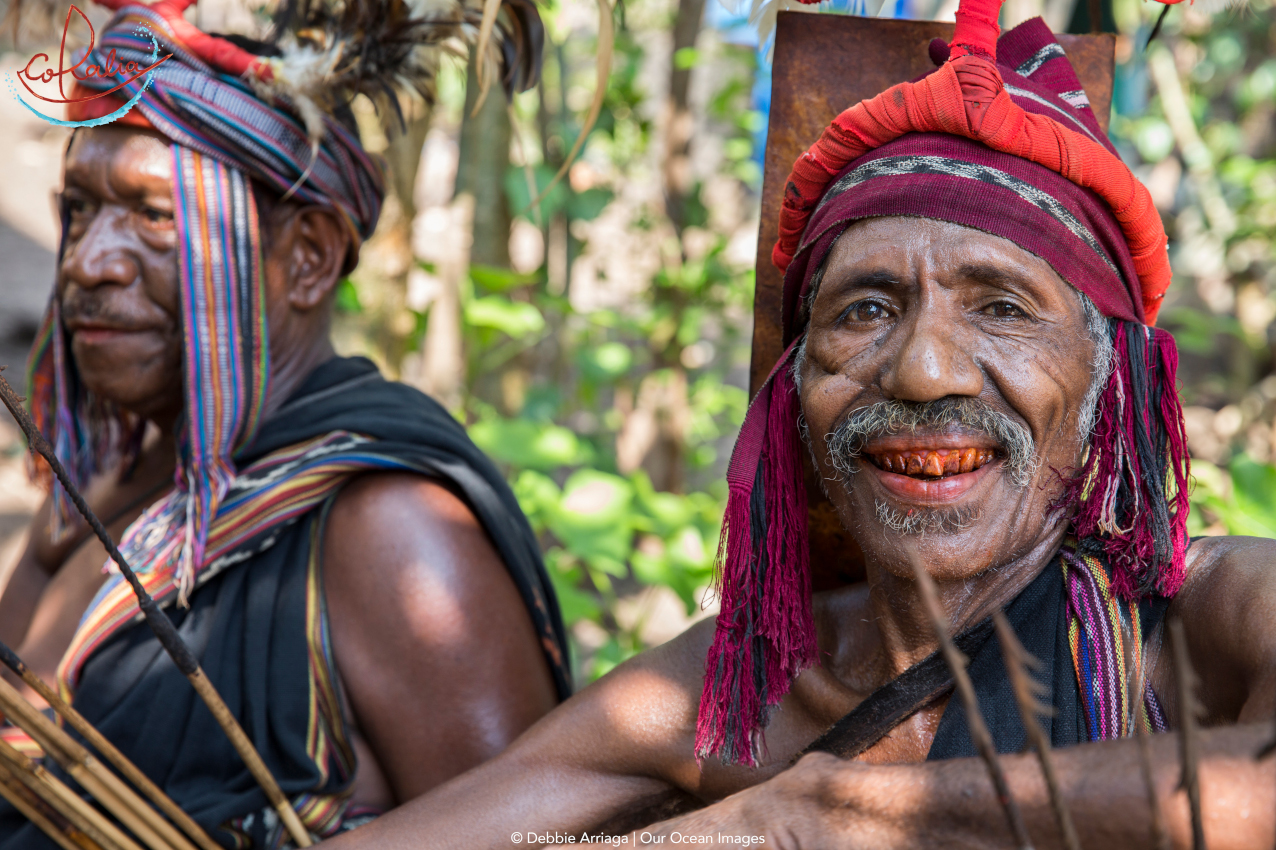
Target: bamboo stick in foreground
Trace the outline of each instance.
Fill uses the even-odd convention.
[[[44,800],[76,828],[84,833],[104,850],[143,850],[140,846],[101,813],[44,768],[37,764],[4,741],[0,739],[0,764],[8,768],[9,772],[34,794]]]
[[[1004,811],[1014,840],[1021,850],[1031,850],[1032,843],[1020,810],[1010,791],[1004,771],[998,759],[996,749],[979,709],[978,702],[973,686],[965,667],[967,660],[953,642],[945,613],[938,598],[938,593],[933,580],[919,561],[913,558],[912,566],[919,593],[940,644],[940,648],[953,676],[957,692],[965,710],[966,718],[972,740],[989,773],[999,803]]]
[[[1146,706],[1141,695],[1138,700],[1138,708],[1136,716],[1136,735],[1138,742],[1141,775],[1147,791],[1151,820],[1151,831],[1155,850],[1171,850],[1171,843],[1157,791],[1153,773],[1150,740],[1150,735],[1146,726],[1147,720]]]
[[[70,705],[50,686],[28,668],[8,646],[0,641],[0,661],[17,675],[43,699],[74,730],[78,733],[108,762],[162,811],[202,850],[222,850],[205,831],[93,726]]]
[[[63,850],[100,850],[99,846],[85,835],[76,831],[72,834],[69,825],[65,828],[56,825],[50,815],[54,811],[43,800],[32,794],[27,788],[17,781],[5,767],[0,766],[0,797],[6,800],[29,821],[42,831]]]
[[[165,820],[130,788],[90,754],[88,750],[37,709],[30,705],[12,685],[0,677],[0,710],[29,735],[99,803],[152,850],[195,850],[194,846],[174,827]]]
[[[4,378],[0,375],[0,399],[26,436],[28,443],[49,465],[67,495],[104,546],[135,594],[144,619],[176,666],[188,679],[221,727],[278,814],[295,844],[309,848],[313,843],[308,832],[249,738],[169,619],[146,590],[121,553],[108,532],[80,494],[53,450],[25,410],[21,399]]]
[[[1067,850],[1080,850],[1080,841],[1069,812],[1053,766],[1050,742],[1037,719],[1039,715],[1052,713],[1052,708],[1041,704],[1037,699],[1044,691],[1044,687],[1028,673],[1027,668],[1040,667],[1040,662],[1026,651],[1018,639],[1002,611],[996,611],[993,618],[1008,675],[1030,746],[1037,752],[1054,813]]]
[[[1169,634],[1177,688],[1180,722],[1179,727],[1181,767],[1180,788],[1186,792],[1189,804],[1193,838],[1193,850],[1206,850],[1200,799],[1198,733],[1197,725],[1200,708],[1195,694],[1197,680],[1190,662],[1182,621],[1176,617],[1167,619],[1167,629]]]

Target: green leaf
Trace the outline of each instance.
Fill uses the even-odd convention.
[[[524,419],[503,419],[492,417],[478,422],[468,428],[471,439],[485,452],[499,460],[521,467],[544,470],[577,463],[583,451],[575,435],[565,427]]]
[[[579,359],[582,369],[588,377],[594,380],[613,381],[627,374],[633,365],[633,353],[629,347],[619,342],[610,342],[594,347],[588,347],[581,350]]]
[[[673,58],[675,68],[679,70],[688,70],[695,67],[700,62],[701,56],[700,51],[693,47],[685,47],[676,51]]]
[[[514,481],[512,488],[521,507],[531,518],[538,519],[557,505],[560,497],[560,490],[551,478],[539,472],[531,470],[523,470]]]
[[[573,474],[564,485],[562,497],[548,518],[548,526],[570,551],[590,560],[592,565],[610,574],[611,562],[627,562],[632,551],[633,523],[631,512],[634,490],[628,481],[617,476],[591,469],[583,469]]]
[[[464,306],[465,322],[471,326],[492,328],[498,330],[515,339],[520,339],[542,332],[545,327],[544,317],[536,307],[529,303],[516,301],[496,296],[490,296],[474,299]]]
[[[341,279],[337,286],[335,297],[335,309],[340,313],[351,315],[361,314],[363,310],[356,287],[349,277]]]
[[[1232,476],[1233,498],[1238,509],[1238,515],[1225,520],[1233,534],[1244,534],[1272,538],[1276,537],[1276,467],[1266,464],[1260,464],[1243,454],[1232,461],[1229,470]]]
[[[598,601],[595,596],[579,589],[571,583],[565,580],[555,572],[550,572],[550,577],[556,593],[564,621],[570,623],[586,619],[596,620],[600,617],[601,609]]]
[[[504,186],[511,210],[516,214],[535,222],[536,214],[528,208],[534,196],[530,192],[525,169],[512,165],[506,172]],[[539,215],[544,218],[550,218],[565,207],[569,194],[569,187],[561,180],[539,203]],[[543,165],[533,168],[533,173],[537,194],[543,193],[554,175],[554,170]]]
[[[569,216],[574,220],[590,221],[598,217],[614,197],[612,192],[599,186],[572,195],[569,200],[567,206]]]
[[[476,264],[470,264],[469,269],[469,276],[474,283],[491,293],[503,293],[511,289],[536,283],[540,280],[537,274],[522,274],[506,268]]]

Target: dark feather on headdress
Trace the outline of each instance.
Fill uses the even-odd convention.
[[[396,92],[413,91],[429,103],[434,101],[440,54],[446,51],[463,57],[465,43],[473,40],[482,17],[482,0],[283,0],[276,11],[271,41],[280,48],[281,56],[270,60],[274,78],[259,85],[264,94],[282,96],[295,103],[309,127],[316,110],[329,111],[363,93],[384,113],[399,114]],[[503,0],[491,49],[500,60],[502,81],[508,96],[533,86],[539,77],[544,31],[534,0]]]

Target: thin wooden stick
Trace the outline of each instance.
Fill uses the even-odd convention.
[[[0,738],[0,764],[7,766],[11,774],[36,795],[42,798],[78,829],[87,835],[104,850],[143,850],[140,846],[126,835],[113,823],[56,777],[11,746],[8,742]]]
[[[980,712],[973,685],[966,670],[967,659],[956,647],[950,635],[946,616],[940,603],[934,581],[918,560],[913,560],[912,567],[920,595],[939,642],[941,651],[951,670],[958,694],[964,707],[971,738],[986,766],[998,800],[1005,814],[1012,836],[1021,850],[1031,850],[1032,844],[1021,812],[1010,791],[1004,771],[999,761],[993,741]]]
[[[1038,721],[1038,715],[1053,713],[1053,708],[1040,703],[1038,698],[1045,692],[1045,687],[1028,673],[1028,668],[1040,668],[1040,662],[1023,647],[1002,611],[997,611],[993,618],[1008,675],[1024,727],[1030,744],[1037,753],[1055,815],[1066,850],[1081,850],[1080,841],[1068,809],[1053,765],[1050,742]]]
[[[1138,742],[1141,775],[1147,791],[1150,812],[1153,843],[1156,850],[1171,850],[1171,844],[1155,783],[1152,765],[1150,738],[1147,728],[1147,715],[1143,697],[1138,698],[1138,710],[1136,720],[1136,735]]]
[[[1206,850],[1201,809],[1199,777],[1199,732],[1197,726],[1200,709],[1195,693],[1197,685],[1197,680],[1191,665],[1181,619],[1167,617],[1167,629],[1169,633],[1177,687],[1180,719],[1179,730],[1181,766],[1180,788],[1186,791],[1190,810],[1193,838],[1193,850]]]
[[[76,488],[52,448],[23,408],[23,401],[0,375],[0,398],[26,436],[30,447],[39,453],[49,465],[67,495],[92,529],[133,590],[144,618],[175,665],[189,680],[220,726],[277,812],[295,844],[309,848],[313,843],[308,832],[244,730],[206,676],[199,663],[170,620],[162,611],[137,577],[106,530]]]
[[[50,816],[40,807],[48,807],[51,813],[53,808],[33,794],[16,780],[6,768],[0,765],[0,796],[10,803],[14,808],[64,850],[100,850],[95,842],[78,832],[72,837],[67,830],[54,824]]]
[[[12,722],[28,734],[89,793],[152,850],[195,850],[194,846],[174,827],[165,820],[130,788],[93,757],[85,747],[71,737],[51,720],[28,703],[12,685],[0,677],[0,708]]]
[[[222,850],[202,828],[92,725],[36,674],[30,670],[8,646],[0,641],[0,661],[17,675],[43,699],[73,729],[78,733],[130,782],[147,797],[203,850]]]

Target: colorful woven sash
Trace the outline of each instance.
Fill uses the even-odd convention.
[[[1139,603],[1121,599],[1113,593],[1108,570],[1097,557],[1077,553],[1075,540],[1069,538],[1060,554],[1068,602],[1069,640],[1089,737],[1091,741],[1119,738],[1132,734],[1139,719],[1137,699],[1143,699],[1145,728],[1155,732],[1167,729],[1164,715],[1148,681],[1145,667],[1143,630]]]
[[[338,431],[274,452],[245,467],[229,484],[209,528],[201,561],[195,567],[189,583],[191,591],[222,571],[273,546],[283,528],[324,501],[352,475],[368,470],[420,470],[411,463],[366,450],[373,441],[348,432]],[[83,664],[94,651],[122,629],[139,620],[140,615],[133,592],[116,568],[89,606],[58,669],[58,683],[65,696],[72,696]],[[175,601],[182,591],[181,559],[174,557],[171,549],[152,558],[140,558],[132,564],[147,591],[163,605]],[[125,537],[137,552],[149,552],[153,541],[172,541],[164,514],[172,509],[169,500],[161,500],[141,515],[127,530]]]

